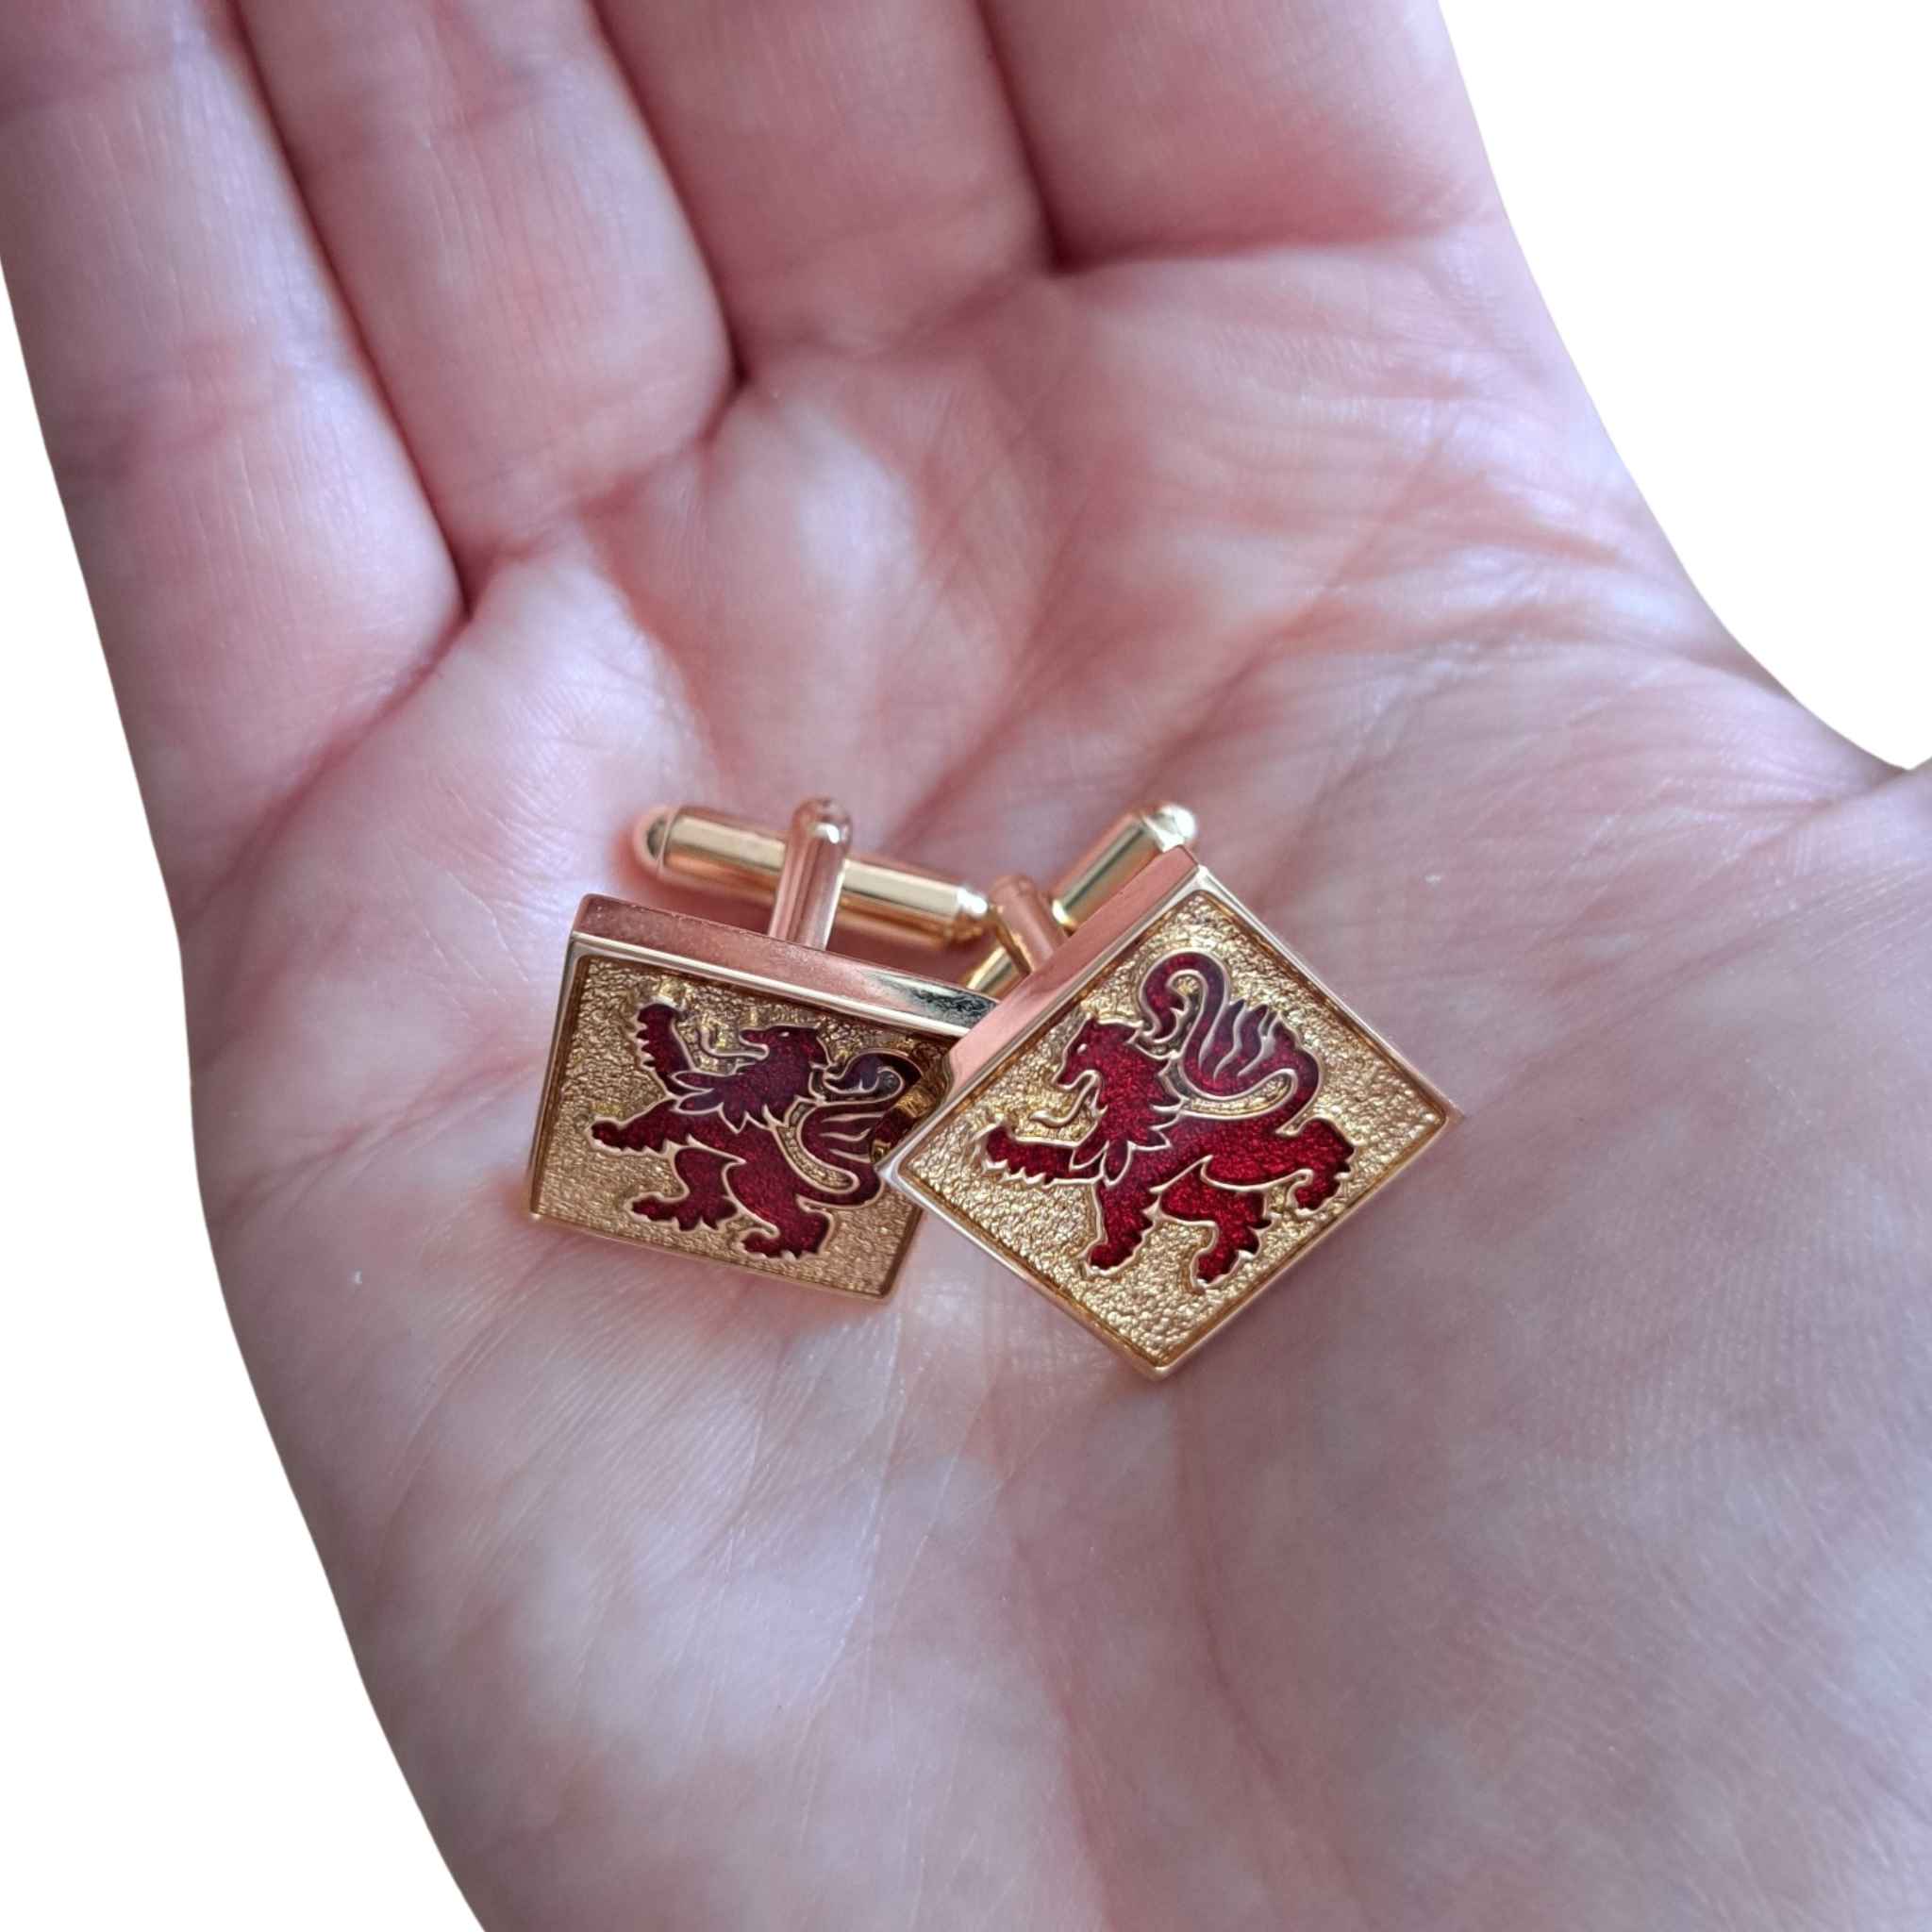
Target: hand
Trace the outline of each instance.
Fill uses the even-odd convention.
[[[52,0],[0,14],[0,245],[179,919],[208,1208],[236,1325],[379,1709],[441,1844],[489,1927],[1895,1927],[1932,1913],[1928,1282],[1926,790],[1840,741],[1759,675],[1693,594],[1599,430],[1506,230],[1434,13],[1395,0],[706,0],[376,1]],[[569,910],[583,889],[634,889],[621,840],[639,807],[691,797],[773,817],[836,788],[870,843],[944,868],[1054,870],[1125,801],[1164,793],[1200,811],[1209,861],[1464,1104],[1469,1124],[1169,1389],[1149,1391],[1019,1283],[929,1228],[891,1307],[869,1311],[525,1224],[516,1197]]]

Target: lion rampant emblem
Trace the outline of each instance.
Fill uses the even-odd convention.
[[[1304,1117],[1321,1083],[1320,1067],[1281,1017],[1269,1006],[1230,998],[1226,972],[1212,955],[1191,950],[1170,954],[1148,970],[1140,991],[1139,1025],[1089,1018],[1067,1045],[1055,1083],[1091,1098],[1099,1119],[1077,1144],[1023,1138],[1003,1123],[989,1130],[981,1146],[990,1166],[1038,1182],[1089,1185],[1094,1191],[1103,1232],[1085,1258],[1095,1271],[1117,1270],[1139,1252],[1157,1213],[1213,1229],[1192,1270],[1197,1293],[1227,1274],[1271,1224],[1268,1191],[1286,1180],[1295,1207],[1310,1211],[1334,1195],[1354,1150],[1349,1141],[1325,1118]]]
[[[906,1056],[883,1051],[861,1052],[835,1069],[817,1028],[781,1024],[744,1029],[738,1037],[740,1051],[721,1055],[723,1072],[695,1067],[677,1030],[679,1008],[659,1000],[639,1009],[636,1037],[641,1059],[667,1089],[666,1098],[628,1120],[597,1119],[589,1130],[599,1144],[620,1152],[672,1151],[681,1195],[646,1194],[631,1202],[632,1212],[685,1229],[718,1228],[742,1214],[758,1224],[738,1238],[745,1253],[774,1259],[819,1253],[831,1230],[830,1209],[858,1208],[877,1197],[882,1186],[874,1162],[910,1124],[895,1107],[919,1083],[921,1070]],[[793,1157],[793,1147],[830,1178],[822,1184]]]

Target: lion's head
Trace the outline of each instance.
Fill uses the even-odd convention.
[[[774,1123],[783,1119],[798,1100],[814,1094],[818,1070],[827,1062],[826,1048],[817,1030],[809,1026],[776,1024],[746,1028],[738,1036],[741,1046],[758,1050],[722,1073],[691,1072],[681,1076],[680,1110],[691,1113],[716,1112],[731,1126],[739,1127],[757,1118]]]
[[[1124,1170],[1136,1149],[1164,1144],[1166,1127],[1176,1108],[1176,1100],[1164,1080],[1164,1061],[1146,1053],[1138,1042],[1135,1027],[1090,1017],[1068,1043],[1055,1083],[1065,1090],[1091,1084],[1099,1119],[1077,1151],[1077,1165],[1114,1176]]]

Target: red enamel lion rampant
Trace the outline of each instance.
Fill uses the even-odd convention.
[[[1320,1067],[1277,1013],[1263,1004],[1230,998],[1225,969],[1207,952],[1180,951],[1159,959],[1141,981],[1138,1026],[1089,1017],[1069,1044],[1055,1079],[1061,1089],[1090,1087],[1099,1121],[1078,1144],[1022,1139],[1003,1124],[987,1133],[982,1149],[990,1165],[1033,1180],[1084,1184],[1094,1188],[1103,1234],[1085,1258],[1096,1271],[1119,1268],[1139,1251],[1157,1214],[1212,1226],[1213,1236],[1193,1265],[1197,1291],[1217,1281],[1259,1246],[1259,1235],[1270,1224],[1268,1189],[1298,1175],[1291,1196],[1300,1209],[1313,1209],[1334,1194],[1354,1150],[1349,1141],[1325,1118],[1302,1118],[1320,1086]]]
[[[745,1029],[721,1073],[694,1068],[677,1030],[679,1008],[658,1001],[639,1009],[637,1037],[641,1059],[667,1088],[666,1098],[627,1121],[597,1119],[589,1132],[604,1147],[625,1152],[675,1150],[673,1166],[685,1191],[675,1196],[646,1194],[631,1203],[632,1212],[685,1229],[721,1226],[741,1213],[760,1224],[739,1237],[745,1253],[774,1259],[818,1253],[831,1231],[829,1209],[858,1208],[876,1198],[882,1186],[874,1160],[902,1135],[910,1122],[891,1119],[897,1103],[917,1085],[921,1072],[910,1058],[887,1051],[863,1052],[833,1069],[821,1033],[811,1026],[778,1024]],[[841,1184],[822,1186],[792,1162],[787,1137],[822,1168],[845,1176]]]

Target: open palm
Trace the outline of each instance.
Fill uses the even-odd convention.
[[[1838,741],[1757,674],[1692,594],[1593,421],[1503,225],[1433,9],[1374,0],[47,0],[0,16],[0,245],[180,921],[206,1196],[235,1322],[380,1711],[443,1850],[488,1926],[1906,1927],[1932,1911],[1927,1129],[1927,792]],[[890,1307],[867,1309],[526,1224],[516,1193],[569,910],[585,889],[637,890],[621,841],[641,805],[688,795],[770,817],[834,790],[868,842],[942,868],[1053,872],[1126,801],[1163,792],[1197,808],[1206,858],[1466,1106],[1470,1124],[1174,1386],[1153,1391],[962,1241],[928,1228]]]

